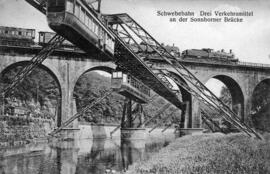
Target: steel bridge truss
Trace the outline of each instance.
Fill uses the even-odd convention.
[[[171,66],[181,77],[192,85],[192,88],[187,85],[183,85],[183,82],[177,83],[189,92],[200,101],[202,101],[209,107],[214,110],[223,112],[222,117],[228,121],[237,128],[245,133],[249,136],[254,137],[261,139],[261,136],[250,127],[239,119],[239,117],[225,104],[216,96],[198,79],[174,56],[170,53],[158,42],[142,27],[133,19],[127,14],[115,14],[105,16],[112,30],[121,40],[125,42],[134,53],[138,55],[140,52],[144,52],[141,45],[144,45],[148,48],[145,50],[150,50],[154,52],[163,60]],[[142,61],[147,57],[141,55],[140,57]],[[146,56],[150,56],[150,55],[146,53]],[[176,81],[179,82],[179,80]]]

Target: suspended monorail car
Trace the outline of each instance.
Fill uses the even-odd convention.
[[[105,22],[102,22],[100,15],[96,13],[95,9],[85,2],[85,0],[47,0],[47,19],[50,27],[56,32],[66,38],[74,44],[90,54],[95,53],[105,53],[99,58],[107,59],[111,59],[114,53],[114,41],[115,39],[111,31],[106,28]]]
[[[112,89],[116,90],[117,92],[126,97],[130,98],[135,101],[139,103],[147,103],[149,99],[150,95],[150,88],[149,88],[140,81],[134,77],[129,74],[124,73],[120,71],[118,71],[112,73],[111,84]]]

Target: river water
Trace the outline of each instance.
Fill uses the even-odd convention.
[[[30,144],[23,147],[1,149],[0,174],[103,174],[109,171],[117,173],[121,173],[126,170],[127,170],[129,165],[135,162],[143,159],[147,159],[154,153],[158,151],[169,143],[172,139],[158,138],[160,139],[147,139],[146,141],[122,142],[118,139],[93,139],[81,140],[77,142],[72,141],[66,142]]]

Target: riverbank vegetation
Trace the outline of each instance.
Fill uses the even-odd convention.
[[[245,136],[241,134],[237,134],[225,135],[217,133],[215,134],[210,134],[191,136],[187,136],[182,138],[178,138],[177,140],[161,150],[160,152],[154,155],[148,161],[141,161],[132,165],[127,173],[128,174],[225,174],[263,174],[270,173],[270,140],[259,141]]]

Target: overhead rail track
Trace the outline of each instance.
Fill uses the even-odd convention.
[[[108,20],[109,25],[111,25],[114,32],[120,38],[127,43],[133,41],[138,47],[138,41],[136,41],[134,35],[142,41],[148,48],[153,50],[172,67],[176,70],[183,79],[187,81],[192,85],[195,90],[193,91],[196,93],[195,97],[206,98],[209,102],[210,105],[215,107],[223,113],[223,117],[230,121],[230,122],[240,130],[244,132],[249,136],[256,137],[261,139],[260,135],[250,127],[239,119],[237,115],[225,104],[216,96],[198,79],[175,57],[170,53],[159,43],[142,27],[133,19],[129,15],[124,13],[125,14],[120,14],[106,15],[106,19]],[[121,52],[121,46],[119,50]],[[119,55],[124,56],[120,53]],[[131,35],[130,30],[132,33]]]

